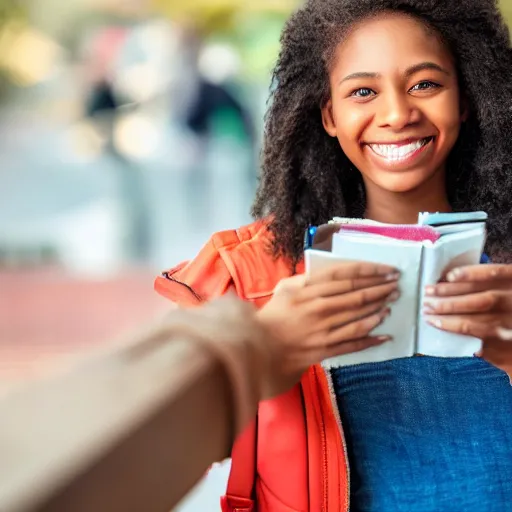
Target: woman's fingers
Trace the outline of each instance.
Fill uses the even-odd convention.
[[[427,317],[427,322],[431,325],[437,328],[445,331],[474,337],[485,340],[488,339],[496,339],[504,341],[512,341],[512,327],[505,327],[507,319],[501,317],[503,315],[476,315],[435,316],[431,316]]]
[[[347,261],[337,265],[315,272],[308,276],[307,282],[308,286],[333,281],[357,280],[362,278],[383,277],[392,280],[396,280],[399,271],[392,266],[366,262],[355,262]]]
[[[373,337],[369,336],[360,339],[344,342],[319,349],[313,350],[308,354],[312,365],[318,362],[335,357],[345,355],[356,352],[360,352],[372,347],[381,345],[392,340],[390,336],[375,336]]]
[[[509,282],[509,287],[512,282],[512,265],[487,264],[489,265],[480,265],[461,267],[454,269],[447,274],[447,282],[475,282],[492,281],[499,282],[504,280]]]
[[[364,312],[358,311],[353,312],[352,322],[348,317],[341,317],[342,313],[338,319],[343,321],[343,323],[330,323],[326,322],[321,326],[316,326],[304,340],[302,345],[302,349],[315,351],[315,348],[325,350],[331,346],[368,337],[370,333],[384,321],[390,314],[390,309],[379,305],[369,305]]]
[[[332,314],[320,320],[317,324],[317,329],[330,331],[337,329],[353,322],[356,322],[365,318],[384,311],[389,304],[394,300],[396,300],[394,296],[388,294],[386,297],[379,300],[370,302],[364,306],[355,308],[339,309],[333,310]]]
[[[390,303],[397,300],[399,295],[397,283],[388,283],[386,284],[377,286],[354,292],[327,297],[321,297],[314,300],[311,300],[303,305],[304,310],[312,319],[326,319],[334,315],[345,313],[353,313],[353,310],[360,309],[377,302]]]
[[[431,298],[424,301],[425,314],[447,315],[454,314],[460,315],[460,314],[483,313],[491,311],[497,307],[502,297],[502,293],[498,291],[489,291],[485,292],[477,293],[462,296],[446,298]]]
[[[512,286],[510,281],[505,280],[501,282],[494,282],[486,281],[478,282],[446,283],[447,282],[440,283],[434,286],[429,286],[425,289],[427,298],[436,297],[454,297],[487,291],[493,289],[510,290]]]
[[[269,330],[284,357],[283,363],[293,375],[297,371],[303,371],[308,364],[314,364],[332,356],[358,351],[388,340],[384,337],[371,337],[370,334],[389,314],[388,304],[399,298],[398,284],[399,272],[391,266],[362,262],[344,262],[340,264],[308,276],[296,276],[282,281],[276,288],[274,296],[259,313],[260,320]]]
[[[345,262],[338,265],[315,272],[309,276],[303,275],[297,275],[280,281],[275,289],[275,293],[282,292],[290,292],[296,294],[297,300],[302,301],[310,300],[319,297],[343,293],[390,282],[396,282],[399,278],[399,272],[392,266],[363,262]]]
[[[426,291],[426,297],[452,297],[477,293],[493,289],[510,290],[512,287],[512,265],[477,265],[457,268],[449,272],[446,277],[447,282],[442,282],[434,286],[427,286]]]
[[[297,294],[296,300],[298,303],[307,301],[321,297],[330,297],[350,293],[350,292],[382,286],[390,289],[390,292],[398,287],[398,274],[392,278],[388,276],[372,277],[347,280],[334,280],[306,286]]]
[[[324,344],[327,346],[332,346],[344,342],[356,340],[366,337],[386,319],[390,314],[390,310],[386,308],[371,315],[352,322],[342,326],[331,329],[332,330],[325,334],[325,339]]]
[[[426,298],[435,297],[453,297],[471,294],[489,290],[492,286],[486,282],[480,283],[476,282],[460,283],[446,283],[442,282],[434,286],[428,286],[426,289]]]

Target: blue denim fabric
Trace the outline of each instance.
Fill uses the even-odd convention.
[[[478,358],[450,359],[416,357],[380,363],[348,367],[332,370],[333,381],[346,438],[351,471],[351,512],[499,512],[512,511],[512,387],[507,374]]]

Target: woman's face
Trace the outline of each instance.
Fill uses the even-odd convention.
[[[344,152],[362,174],[366,186],[401,193],[415,190],[440,177],[444,179],[445,162],[458,137],[464,115],[461,106],[456,70],[451,54],[436,35],[417,20],[401,14],[385,14],[359,23],[338,47],[330,75],[331,99],[322,111],[324,126],[329,135],[337,138]]]

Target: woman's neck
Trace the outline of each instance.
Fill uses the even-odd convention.
[[[393,224],[416,224],[418,220],[418,212],[451,212],[452,209],[449,203],[444,183],[436,187],[420,187],[416,190],[405,193],[399,193],[386,191],[382,189],[378,189],[375,185],[366,186],[366,206],[365,218],[381,222]]]

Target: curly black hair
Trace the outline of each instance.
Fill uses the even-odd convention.
[[[459,139],[449,158],[447,169],[447,189],[450,202],[455,211],[485,210],[490,216],[487,250],[495,260],[506,261],[511,259],[512,243],[512,53],[509,32],[496,0],[310,0],[287,22],[281,38],[281,51],[274,71],[269,109],[266,118],[261,180],[253,208],[255,218],[270,218],[269,229],[272,234],[274,255],[289,257],[294,265],[302,258],[304,233],[308,226],[324,224],[335,216],[358,217],[365,211],[365,193],[361,175],[344,154],[336,138],[329,138],[322,125],[321,110],[330,97],[328,71],[336,47],[346,31],[356,22],[384,11],[402,12],[418,18],[437,32],[453,54],[457,63],[461,90],[469,105],[470,117],[463,125]]]

